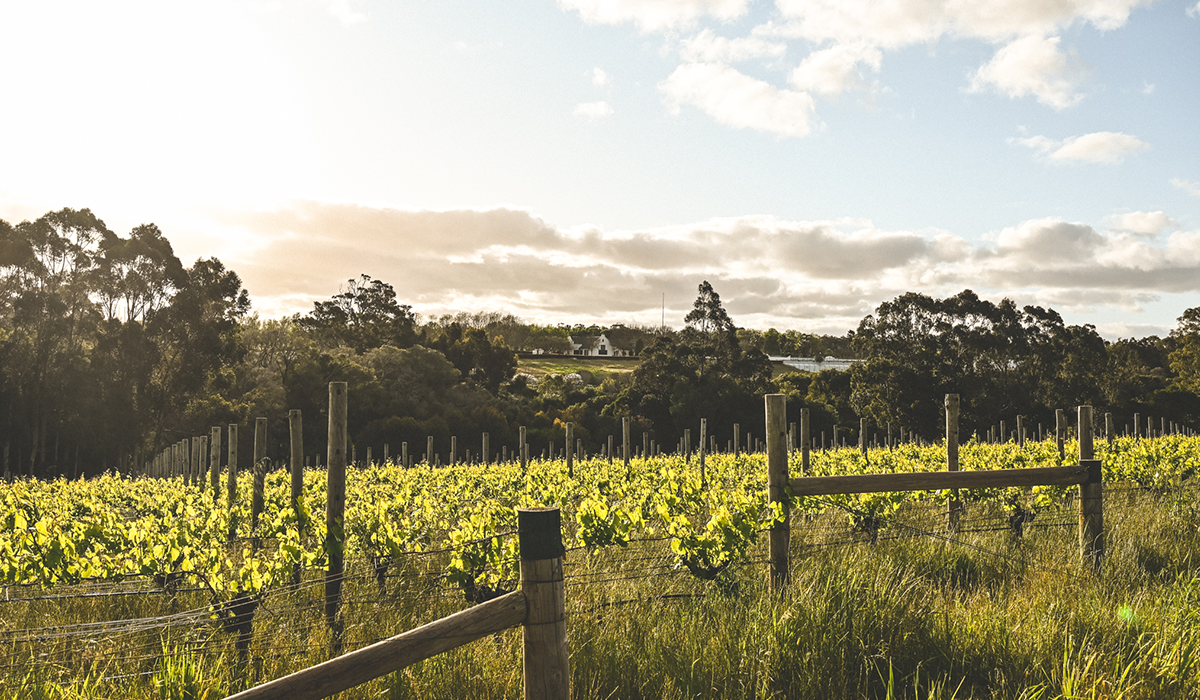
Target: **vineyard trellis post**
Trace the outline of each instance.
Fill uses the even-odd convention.
[[[213,502],[215,506],[219,500],[220,482],[220,466],[221,430],[219,426],[215,426],[210,429],[209,454],[209,476],[212,493]]]
[[[627,475],[631,475],[630,444],[630,419],[627,415],[622,418],[622,429],[623,437],[622,456]]]
[[[519,443],[518,447],[520,458],[520,465],[523,474],[527,468],[528,451],[526,441],[526,426],[523,425],[519,427]]]
[[[298,528],[300,523],[300,500],[303,488],[303,447],[302,412],[298,409],[291,409],[288,413],[290,445],[290,501]],[[301,564],[297,562],[293,565],[292,580],[293,585],[299,586],[301,579]]]
[[[435,460],[434,451],[434,439],[432,435],[428,435],[427,438],[427,447],[426,456],[427,466],[431,469],[433,468]]]
[[[348,405],[347,382],[330,382],[329,387],[327,466],[326,551],[329,558],[325,586],[325,610],[326,620],[331,629],[334,654],[340,654],[343,640],[339,611],[344,567],[344,546],[345,540],[344,521]]]
[[[735,457],[740,453],[740,424],[734,422],[733,429],[733,445],[732,450]]]
[[[946,427],[946,470],[952,472],[959,472],[959,426],[960,398],[958,394],[945,394]],[[958,532],[963,506],[956,488],[947,504],[947,524],[950,532]]]
[[[1024,449],[1025,437],[1025,433],[1024,416],[1019,414],[1016,418],[1017,432],[1017,444],[1020,449]]]
[[[573,436],[573,423],[568,421],[565,425],[565,441],[564,450],[568,477],[573,478],[574,455],[572,454]]]
[[[229,529],[229,540],[236,537],[237,524],[235,514],[237,499],[237,474],[238,428],[237,424],[230,424],[228,428],[227,453],[228,475],[227,482],[227,506],[230,512]]]
[[[1081,555],[1085,564],[1093,570],[1098,570],[1104,553],[1103,516],[1103,488],[1101,463],[1094,459],[1093,428],[1093,410],[1091,406],[1079,406],[1077,427],[1080,464],[1088,469],[1088,481],[1079,486],[1080,518],[1080,539]]]
[[[767,450],[768,488],[768,501],[782,509],[782,520],[774,523],[769,532],[770,583],[773,590],[779,591],[787,584],[789,563],[790,521],[789,515],[787,447],[786,442],[786,400],[784,394],[768,394],[764,398]]]
[[[257,417],[255,421],[254,446],[254,459],[252,467],[252,497],[251,530],[256,533],[259,516],[263,511],[265,473],[267,417]]]
[[[810,460],[810,434],[811,430],[810,421],[810,409],[806,407],[800,408],[800,421],[799,426],[801,461],[801,470],[803,475],[807,476],[811,473]]]
[[[490,463],[490,436],[489,432],[482,432],[482,441],[481,450],[482,462],[485,466]]]
[[[1111,412],[1105,412],[1105,437],[1107,444],[1111,445],[1115,438],[1115,423],[1113,415]]]
[[[1056,409],[1055,437],[1059,455],[1059,464],[1061,465],[1065,460],[1065,442],[1066,424],[1065,411],[1062,409]]]
[[[701,479],[701,488],[707,488],[705,453],[706,451],[707,431],[707,420],[701,417],[700,425],[698,455]]]

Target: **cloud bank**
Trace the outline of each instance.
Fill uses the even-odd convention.
[[[881,302],[907,291],[945,296],[969,287],[984,295],[1078,311],[1106,308],[1137,310],[1163,293],[1200,292],[1200,230],[1182,231],[1162,212],[1133,212],[1112,216],[1099,227],[1052,218],[1025,221],[991,234],[989,242],[977,245],[945,231],[884,230],[865,220],[789,221],[769,216],[741,216],[643,230],[605,231],[592,226],[558,227],[527,212],[513,209],[417,211],[301,201],[267,211],[225,213],[218,222],[263,242],[257,250],[221,256],[242,276],[260,312],[270,315],[309,310],[313,301],[331,296],[345,280],[364,273],[393,284],[402,301],[429,315],[461,309],[498,309],[543,322],[658,323],[665,294],[668,324],[679,325],[704,278],[715,285],[740,325],[845,332]]]
[[[1075,25],[1089,24],[1104,33],[1122,27],[1136,8],[1153,0],[978,0],[970,2],[943,0],[775,0],[771,19],[727,37],[700,23],[717,21],[721,32],[749,14],[749,0],[559,0],[560,6],[590,24],[634,24],[644,33],[661,33],[682,62],[659,86],[669,109],[676,114],[682,105],[693,105],[722,125],[759,130],[782,137],[804,137],[812,131],[806,125],[814,109],[813,94],[831,98],[852,89],[874,92],[878,81],[868,81],[864,74],[881,72],[884,52],[951,39],[981,41],[996,47],[992,58],[976,69],[965,87],[971,92],[993,92],[1015,99],[1030,97],[1055,110],[1066,110],[1086,99],[1082,87],[1091,69],[1075,51],[1062,45],[1062,32]],[[730,64],[757,61],[755,74],[784,71],[792,88],[733,69]],[[740,97],[751,97],[744,104],[733,105]]]

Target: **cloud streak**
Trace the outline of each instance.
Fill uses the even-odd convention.
[[[1074,136],[1058,141],[1040,135],[1027,138],[1013,139],[1009,141],[1034,149],[1049,161],[1058,163],[1081,162],[1108,164],[1120,163],[1126,155],[1149,149],[1150,145],[1134,136],[1118,132],[1096,132],[1079,136]]]
[[[514,209],[417,211],[310,202],[297,202],[268,211],[226,213],[219,221],[264,241],[262,247],[240,257],[235,250],[222,257],[242,276],[258,307],[265,314],[306,311],[314,300],[329,297],[347,279],[365,273],[394,285],[402,301],[430,314],[467,308],[504,310],[546,323],[579,321],[657,323],[663,293],[667,296],[669,322],[677,324],[691,303],[700,280],[713,281],[738,324],[845,332],[881,302],[909,290],[944,296],[968,287],[986,295],[1004,295],[1073,310],[1104,308],[1134,310],[1166,293],[1200,292],[1200,230],[1162,233],[1174,224],[1163,212],[1137,212],[1111,217],[1102,228],[1051,218],[1025,221],[992,234],[992,242],[978,246],[945,231],[889,231],[862,220],[789,221],[767,216],[742,216],[642,230],[606,231],[593,227],[562,228],[526,212]]]

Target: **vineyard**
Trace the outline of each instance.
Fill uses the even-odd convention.
[[[800,497],[790,499],[793,583],[781,599],[767,592],[764,533],[786,516],[768,500],[766,456],[751,453],[640,457],[625,461],[599,458],[443,466],[380,464],[346,470],[344,532],[326,537],[326,471],[305,469],[297,509],[291,506],[291,475],[283,470],[237,473],[234,493],[250,494],[262,478],[262,511],[201,479],[105,476],[84,481],[22,481],[0,486],[0,576],[6,588],[0,611],[4,697],[221,697],[516,589],[517,569],[516,508],[552,506],[562,510],[574,695],[580,697],[822,697],[821,689],[841,688],[847,697],[1194,697],[1200,687],[1200,624],[1191,611],[1200,598],[1199,510],[1191,482],[1200,466],[1200,438],[1170,435],[1097,441],[1109,511],[1109,560],[1101,577],[1087,576],[1073,555],[1073,489],[1061,486],[960,491],[966,515],[953,534],[944,527],[949,490]],[[509,632],[361,687],[353,697],[517,697],[520,693],[520,647]],[[901,444],[886,448],[814,450],[808,463],[811,476],[940,471],[947,465],[944,445]],[[959,446],[961,470],[1025,469],[1078,463],[1076,445],[1047,440]],[[323,586],[331,552],[346,561],[337,621],[326,616]],[[1048,595],[1086,598],[1048,613],[1037,602]],[[802,475],[801,452],[790,454],[789,473]],[[1049,617],[1012,626],[1037,609]]]

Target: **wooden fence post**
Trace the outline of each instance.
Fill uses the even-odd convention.
[[[1103,493],[1102,470],[1100,461],[1094,459],[1092,414],[1093,410],[1091,406],[1079,406],[1077,427],[1080,464],[1088,468],[1088,481],[1079,486],[1080,514],[1080,540],[1081,554],[1085,566],[1089,566],[1093,571],[1098,570],[1104,551],[1103,524]]]
[[[1133,420],[1133,438],[1140,438],[1141,436],[1140,413],[1134,413]]]
[[[1024,416],[1018,415],[1016,420],[1017,426],[1017,444],[1020,449],[1024,448],[1025,437]]]
[[[481,449],[482,462],[486,465],[490,463],[490,436],[488,432],[483,432],[482,437],[482,451]]]
[[[627,416],[622,417],[622,426],[623,440],[622,455],[627,475],[631,474],[630,447],[630,418]]]
[[[565,457],[568,475],[569,478],[573,478],[573,469],[574,461],[572,452],[573,440],[573,423],[567,422],[565,425]]]
[[[1110,412],[1105,412],[1105,436],[1106,442],[1110,445],[1112,444],[1115,438],[1115,424],[1113,414]]]
[[[200,436],[199,441],[198,469],[196,482],[199,489],[203,494],[207,483],[207,472],[209,448],[209,438],[206,434],[205,436]]]
[[[685,463],[690,463],[692,447],[691,430],[689,427],[684,430],[683,445],[682,453],[685,459]]]
[[[959,418],[960,400],[958,394],[945,394],[946,425],[946,457],[947,471],[959,472]],[[949,532],[958,532],[963,506],[957,490],[953,490],[951,499],[947,502],[947,518]]]
[[[238,426],[231,423],[228,428],[227,463],[228,467],[227,490],[227,506],[230,512],[229,538],[233,539],[236,535],[236,519],[232,516],[237,502],[237,476]]]
[[[803,476],[807,476],[811,473],[810,460],[811,427],[810,424],[810,409],[806,407],[800,409],[800,425],[799,430],[801,446],[801,467]]]
[[[526,441],[526,426],[519,426],[519,459],[522,472],[526,471],[527,465],[528,453],[528,449]]]
[[[1059,464],[1061,465],[1065,460],[1065,444],[1066,424],[1065,411],[1062,409],[1056,409],[1055,415],[1056,415],[1055,433],[1059,456]]]
[[[706,475],[706,462],[705,458],[707,437],[706,422],[706,418],[701,418],[700,424],[698,456],[700,469],[702,488],[706,488],[707,484]]]
[[[303,474],[304,470],[303,457],[302,411],[298,409],[289,410],[290,462],[290,500],[293,511],[299,519],[300,509],[300,501],[303,488]],[[301,566],[298,561],[293,568],[292,585],[299,585],[301,578]]]
[[[257,417],[255,422],[253,476],[252,510],[251,517],[251,529],[256,533],[258,520],[263,508],[263,498],[266,464],[266,441],[267,417]]]
[[[427,465],[432,469],[435,463],[434,446],[434,439],[432,435],[427,436],[427,449],[426,453]]]
[[[209,446],[209,475],[211,484],[213,501],[215,506],[219,500],[220,486],[220,469],[221,457],[220,453],[221,445],[221,430],[219,426],[215,426],[211,428]]]
[[[348,397],[346,382],[330,382],[329,389],[327,466],[326,547],[328,554],[328,566],[325,587],[325,616],[333,634],[333,654],[340,654],[342,647],[342,627],[339,613],[344,565],[344,548],[345,540],[344,517],[346,464]]]
[[[401,467],[407,468],[411,466],[409,462],[408,445],[407,441],[403,441],[401,444]]]
[[[565,614],[565,590],[563,578],[564,550],[561,533],[561,514],[558,508],[538,508],[534,509],[518,509],[518,533],[520,548],[520,563],[521,589],[526,599],[527,612],[523,628],[523,656],[524,700],[567,700],[570,696],[569,653]]]
[[[781,394],[768,394],[764,398],[767,440],[768,498],[771,503],[781,503],[783,520],[772,525],[769,534],[770,581],[772,590],[779,591],[788,581],[790,529],[789,508],[787,489],[789,481],[786,445],[786,405],[785,396]]]
[[[733,455],[736,456],[740,453],[740,424],[734,422],[733,429]]]

